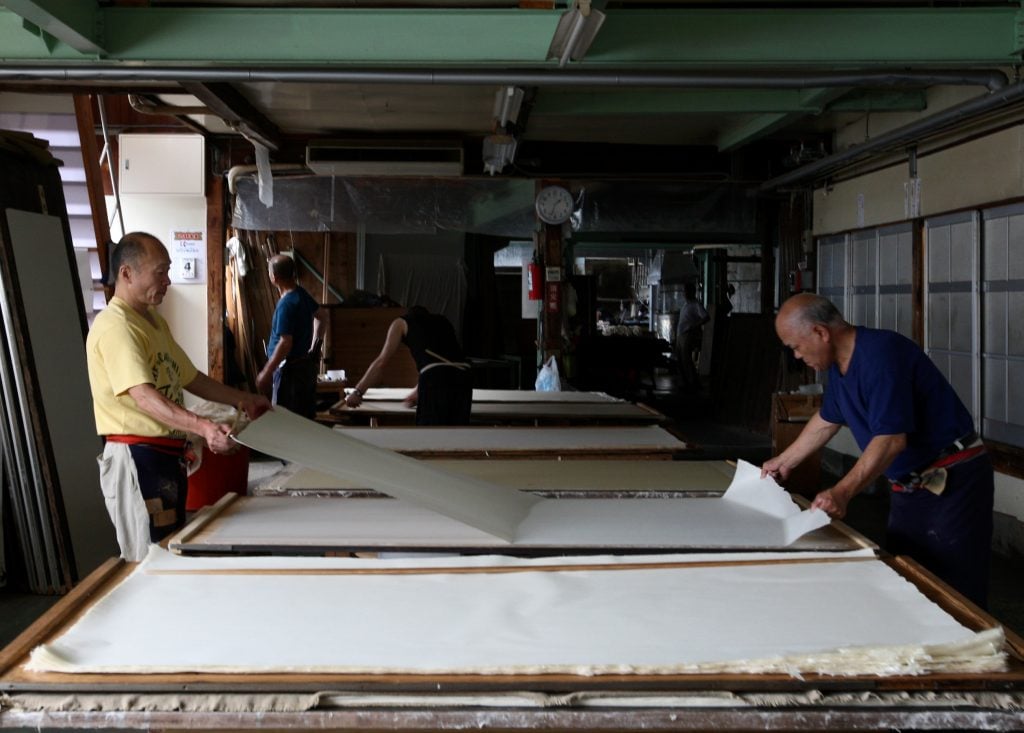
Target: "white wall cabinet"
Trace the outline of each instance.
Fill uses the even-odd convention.
[[[120,158],[120,193],[125,194],[196,195],[205,195],[205,150],[203,137],[199,135],[183,134],[123,134],[118,137]]]

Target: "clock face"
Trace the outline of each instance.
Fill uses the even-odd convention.
[[[545,223],[555,225],[561,224],[569,220],[573,210],[573,201],[571,193],[562,186],[547,186],[538,193],[535,203],[536,212],[539,218]]]

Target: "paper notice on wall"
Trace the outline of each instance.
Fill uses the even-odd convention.
[[[206,281],[206,253],[205,230],[194,228],[172,228],[168,240],[168,248],[171,261],[169,276],[172,283],[179,284],[200,284]]]

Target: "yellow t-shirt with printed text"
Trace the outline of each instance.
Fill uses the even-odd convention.
[[[127,390],[141,384],[150,384],[171,401],[184,407],[184,388],[197,376],[197,369],[173,338],[165,320],[151,307],[149,312],[156,326],[133,309],[123,300],[115,296],[96,317],[86,340],[88,371],[97,430],[100,435],[126,434],[153,437],[184,437],[180,433],[152,418],[140,409]]]

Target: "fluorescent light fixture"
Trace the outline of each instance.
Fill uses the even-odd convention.
[[[498,90],[495,95],[494,114],[498,127],[504,129],[507,124],[516,124],[524,97],[524,89],[513,86],[506,86]]]
[[[578,4],[570,10],[565,12],[560,19],[548,51],[547,59],[559,58],[559,66],[564,67],[570,59],[578,61],[584,57],[605,19],[605,13],[591,9],[589,0],[579,0]]]
[[[505,166],[513,161],[518,141],[512,135],[502,134],[496,134],[484,137],[482,147],[482,158],[484,170],[490,175],[501,172]]]

